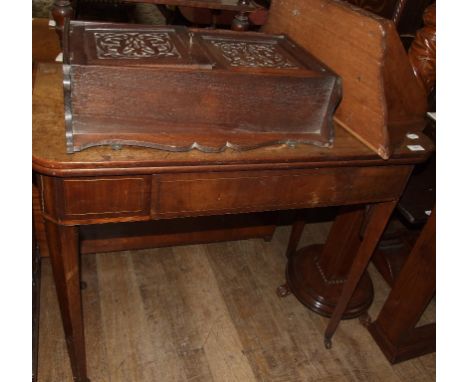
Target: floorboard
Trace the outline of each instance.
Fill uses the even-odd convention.
[[[275,288],[284,281],[285,251],[290,227],[279,227],[270,243],[259,239],[221,243],[88,255],[82,256],[82,278],[87,284],[83,297],[86,343],[90,378],[92,382],[215,381],[319,382],[360,381],[435,381],[435,353],[391,366],[365,329],[355,320],[343,321],[335,335],[333,348],[327,351],[323,345],[323,332],[328,321],[306,309],[292,296],[277,298]],[[49,260],[44,258],[42,268],[38,382],[57,382],[72,381]],[[370,271],[375,287],[375,301],[369,311],[374,319],[390,290],[378,273],[371,266]],[[307,224],[300,246],[324,242],[330,223]],[[421,322],[429,322],[435,318],[435,303],[430,304]]]

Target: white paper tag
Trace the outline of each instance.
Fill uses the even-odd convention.
[[[435,121],[436,121],[436,112],[427,112],[427,115]]]
[[[430,216],[432,212],[431,210],[426,210],[425,213],[427,216]]]
[[[63,54],[64,53],[60,52],[55,59],[56,62],[63,62]]]
[[[413,133],[410,133],[406,134],[406,137],[412,140],[418,139],[419,137],[419,135]]]
[[[49,19],[48,24],[50,27],[55,27],[56,25],[56,24],[55,20],[51,19]]]
[[[412,151],[425,151],[425,148],[420,145],[407,145],[407,148]]]

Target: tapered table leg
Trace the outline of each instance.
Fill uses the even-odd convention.
[[[306,210],[298,210],[296,214],[292,228],[286,252],[286,256],[289,260],[295,253],[304,229],[306,221]],[[291,292],[289,287],[287,281],[285,283],[279,286],[276,290],[278,297],[284,297],[288,296]]]
[[[296,214],[294,222],[292,226],[292,230],[290,236],[286,253],[286,257],[289,258],[295,253],[301,237],[306,223],[306,210],[299,210]]]
[[[46,230],[54,279],[59,302],[69,356],[70,358],[74,381],[79,382],[88,382],[86,367],[86,361],[83,320],[80,287],[79,256],[78,228],[73,226],[61,226],[46,220]]]
[[[367,218],[362,240],[357,251],[346,279],[343,285],[341,293],[336,306],[332,314],[328,325],[325,332],[325,345],[327,348],[331,347],[331,339],[336,330],[341,319],[367,267],[369,261],[395,207],[397,202],[395,201],[389,201],[375,204],[370,207]]]

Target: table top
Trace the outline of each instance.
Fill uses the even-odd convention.
[[[56,176],[146,174],[157,172],[177,172],[235,170],[329,167],[364,165],[372,166],[377,165],[408,164],[419,163],[427,159],[433,149],[431,141],[421,133],[416,141],[408,138],[396,149],[393,156],[388,160],[384,160],[339,126],[335,130],[335,142],[333,148],[325,148],[303,144],[291,147],[284,144],[245,151],[226,150],[220,153],[204,153],[197,150],[186,152],[171,152],[148,148],[124,146],[120,151],[107,146],[89,148],[73,154],[66,154],[62,75],[61,64],[39,64],[35,78],[33,97],[33,120],[32,143],[33,169],[40,173]],[[424,151],[411,151],[407,145],[419,145],[424,147]]]

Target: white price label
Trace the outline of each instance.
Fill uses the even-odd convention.
[[[407,145],[407,148],[412,151],[425,151],[425,148],[423,146],[419,145]]]

